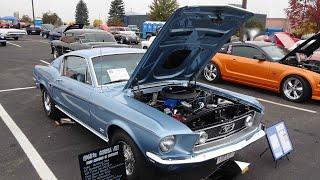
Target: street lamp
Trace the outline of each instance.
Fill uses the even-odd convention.
[[[35,28],[35,22],[34,9],[34,5],[33,0],[31,0],[32,2],[32,6],[33,20],[33,24]]]

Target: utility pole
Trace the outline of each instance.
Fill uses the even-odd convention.
[[[35,28],[35,22],[34,9],[34,5],[33,0],[31,0],[32,2],[32,6],[33,20],[33,24]]]
[[[239,38],[240,41],[244,41],[245,25],[242,25],[240,29],[240,33]],[[242,0],[242,8],[245,9],[247,8],[247,0]]]

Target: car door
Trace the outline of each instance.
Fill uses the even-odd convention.
[[[268,86],[273,82],[269,80],[270,68],[270,61],[268,61],[266,57],[262,51],[256,47],[251,46],[247,45],[230,45],[228,52],[229,53],[228,57],[228,61],[226,64],[226,70],[231,77],[236,80],[243,82],[247,84],[266,86]]]
[[[90,118],[90,113],[91,93],[93,92],[94,88],[92,84],[91,73],[89,69],[87,60],[83,57],[70,55],[71,56],[65,56],[62,62],[60,71],[61,75],[56,81],[54,85],[53,91],[57,104],[61,105],[61,108],[69,113],[76,118],[89,125],[91,125]]]

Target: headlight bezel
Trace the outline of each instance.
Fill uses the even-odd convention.
[[[171,135],[167,136],[161,139],[159,145],[159,149],[160,149],[162,153],[168,153],[172,151],[176,143],[176,139],[174,135]]]
[[[205,131],[201,131],[197,134],[199,134],[199,136],[196,143],[197,144],[201,145],[206,143],[208,139],[209,136],[208,135]]]

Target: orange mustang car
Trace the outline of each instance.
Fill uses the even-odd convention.
[[[290,101],[297,102],[302,102],[311,98],[316,100],[320,100],[320,61],[312,59],[312,53],[320,48],[320,34],[316,34],[293,50],[289,52],[271,43],[259,41],[239,42],[227,44],[215,55],[210,63],[204,68],[203,75],[206,80],[210,82],[217,82],[222,79],[225,80],[257,87],[281,93],[284,98]]]

